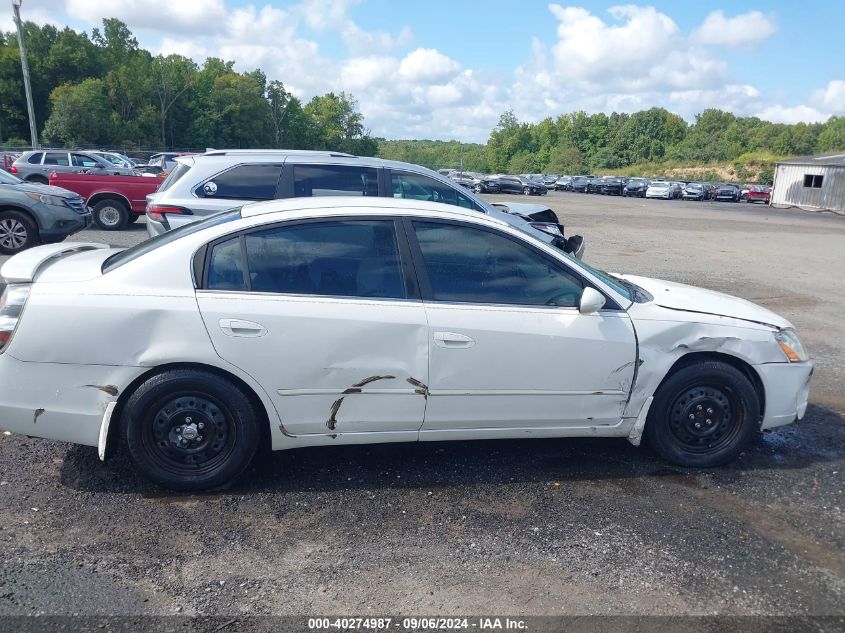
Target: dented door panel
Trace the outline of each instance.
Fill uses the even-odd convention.
[[[620,422],[635,373],[636,343],[630,319],[622,311],[607,311],[592,315],[581,315],[577,309],[520,307],[496,305],[429,303],[426,309],[432,333],[430,342],[431,372],[429,383],[429,399],[423,431],[474,428],[481,429],[613,426]],[[434,335],[440,331],[470,339],[473,344],[457,346],[442,345]]]
[[[401,300],[378,300],[255,293],[197,291],[197,298],[206,327],[219,355],[255,378],[270,395],[281,418],[282,427],[288,435],[318,434],[327,435],[379,432],[418,431],[422,423],[426,404],[426,395],[423,389],[428,377],[427,325],[421,302]],[[228,323],[233,319],[260,325],[266,332],[259,336],[232,336],[219,326],[222,319]]]

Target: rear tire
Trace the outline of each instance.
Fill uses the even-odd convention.
[[[0,253],[7,255],[14,255],[39,243],[39,232],[37,226],[30,216],[18,211],[5,211],[0,213]]]
[[[261,436],[259,416],[247,395],[228,380],[212,372],[189,369],[174,369],[151,377],[139,386],[126,403],[122,419],[124,440],[133,463],[142,474],[159,485],[176,490],[195,491],[219,487],[233,480],[247,468],[257,451]]]
[[[523,187],[523,194],[527,196],[528,195],[530,195],[530,189],[529,187],[525,187],[524,189]]]
[[[114,231],[123,229],[127,224],[129,217],[129,211],[124,203],[115,199],[106,199],[100,201],[93,206],[93,221],[101,230]]]
[[[665,460],[684,467],[712,467],[734,460],[757,434],[759,429],[760,407],[756,391],[747,377],[735,367],[721,361],[702,361],[683,366],[665,380],[656,393],[646,423],[645,434],[655,451]]]

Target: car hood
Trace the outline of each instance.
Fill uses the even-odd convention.
[[[651,184],[653,185],[649,185],[649,189],[653,189],[657,190],[662,189],[667,189],[671,186],[667,184]]]
[[[617,275],[641,287],[652,295],[655,304],[668,309],[721,316],[767,325],[780,329],[793,327],[789,321],[777,314],[763,307],[743,299],[715,291],[667,281],[630,275]]]
[[[64,198],[70,198],[79,197],[79,195],[62,187],[24,182],[19,184],[11,185],[16,191],[25,192],[31,192],[46,195],[51,195]]]

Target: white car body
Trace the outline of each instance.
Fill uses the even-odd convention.
[[[677,187],[675,183],[665,182],[654,182],[649,185],[646,191],[646,198],[662,198],[669,199],[675,196],[677,191]]]
[[[500,221],[455,207],[408,200],[348,198],[304,198],[245,205],[239,219],[185,235],[102,275],[103,260],[118,251],[99,244],[55,244],[33,248],[8,260],[1,272],[11,286],[30,284],[28,297],[11,340],[0,355],[0,427],[16,433],[97,446],[102,459],[115,439],[113,413],[142,378],[164,367],[189,365],[213,368],[246,384],[265,408],[273,450],[304,446],[455,439],[585,436],[625,437],[638,445],[655,390],[679,358],[699,351],[727,356],[752,368],[764,392],[765,409],[759,421],[762,430],[789,423],[805,414],[812,362],[789,362],[772,336],[792,326],[784,318],[749,302],[712,291],[645,278],[627,278],[653,295],[654,300],[634,304],[586,267],[552,247]],[[578,273],[618,308],[583,313],[578,307],[492,305],[195,289],[193,255],[212,240],[250,227],[313,218],[409,216],[491,228],[529,245]]]

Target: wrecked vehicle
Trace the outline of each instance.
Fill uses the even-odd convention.
[[[0,304],[0,427],[16,433],[96,446],[102,460],[122,443],[139,471],[157,483],[177,490],[217,488],[242,472],[261,446],[278,450],[317,445],[508,438],[619,437],[638,445],[644,434],[661,457],[682,466],[711,467],[734,459],[756,434],[804,416],[813,366],[789,322],[764,308],[724,294],[654,279],[603,273],[503,221],[468,209],[413,200],[355,197],[275,200],[213,215],[124,250],[93,243],[42,245],[10,258],[0,270],[8,283]]]

